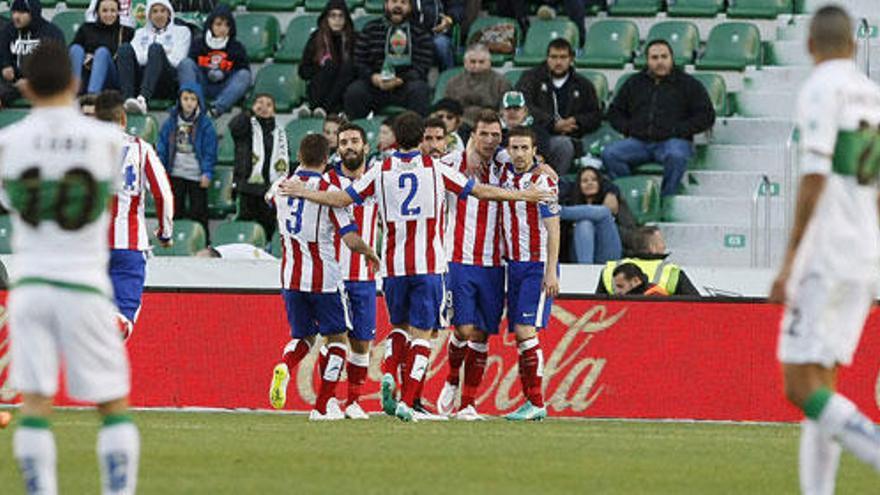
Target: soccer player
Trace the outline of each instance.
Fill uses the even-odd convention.
[[[284,193],[339,207],[347,206],[353,202],[362,203],[369,197],[377,197],[383,221],[383,259],[385,274],[383,288],[391,322],[395,327],[406,328],[411,340],[407,354],[401,398],[394,406],[396,416],[405,421],[413,420],[413,403],[427,368],[431,349],[429,340],[433,331],[442,327],[441,316],[444,294],[442,275],[446,270],[442,231],[446,191],[463,196],[472,194],[482,199],[540,201],[549,195],[538,190],[508,191],[480,184],[442,163],[420,154],[418,148],[424,133],[422,118],[411,112],[405,112],[394,120],[394,132],[400,148],[380,166],[373,167],[360,179],[343,191],[310,191],[295,181],[285,181],[281,187]],[[383,409],[389,409],[389,403],[394,403],[394,378],[387,373],[382,380]]]
[[[518,410],[505,417],[510,420],[543,420],[547,414],[542,392],[543,356],[537,331],[547,325],[553,298],[559,293],[558,270],[558,255],[560,238],[558,195],[556,183],[553,179],[540,173],[535,162],[536,150],[536,136],[530,128],[518,127],[510,131],[507,150],[512,162],[505,167],[501,177],[502,187],[513,190],[536,190],[551,191],[553,200],[538,205],[510,201],[502,206],[502,221],[506,244],[507,270],[507,309],[509,330],[515,333],[519,354],[519,370],[525,402]]]
[[[160,244],[165,247],[171,246],[173,231],[173,195],[165,169],[150,144],[135,136],[125,135],[122,145],[123,157],[120,169],[121,185],[111,201],[109,239],[111,249],[109,271],[118,310],[117,323],[124,340],[130,336],[140,310],[145,279],[146,253],[149,247],[144,209],[148,189],[153,196],[159,223],[156,234]],[[124,99],[119,91],[107,90],[98,95],[95,104],[95,116],[100,120],[120,125],[123,130],[127,127],[127,118],[124,109]]]
[[[336,231],[350,251],[358,252],[377,267],[380,262],[375,253],[357,233],[358,229],[347,211],[341,208],[329,208],[303,198],[281,197],[276,186],[287,178],[309,189],[325,191],[334,188],[321,178],[327,162],[329,147],[325,137],[315,134],[303,137],[298,153],[300,167],[272,187],[272,199],[276,207],[283,254],[281,268],[282,292],[293,339],[285,346],[282,362],[274,368],[269,400],[275,408],[283,408],[286,401],[286,392],[291,372],[309,351],[317,334],[324,336],[327,342],[326,366],[322,366],[322,380],[315,406],[310,415],[310,420],[337,420],[345,417],[334,398],[336,385],[340,378],[346,358],[346,333],[351,327],[350,315],[334,244],[334,235]]]
[[[136,491],[140,436],[127,411],[130,382],[128,358],[114,322],[115,314],[107,268],[109,254],[107,243],[108,216],[106,208],[118,179],[123,134],[117,128],[80,114],[73,104],[79,83],[73,78],[67,49],[62,43],[44,40],[24,62],[23,92],[33,105],[33,110],[24,120],[0,131],[0,173],[3,201],[13,214],[14,288],[9,297],[11,352],[10,379],[14,388],[22,393],[21,420],[13,438],[13,450],[28,493],[57,494],[56,447],[49,421],[63,354],[68,394],[73,398],[96,404],[104,423],[98,434],[97,451],[104,494],[130,494]]]
[[[834,390],[838,366],[850,364],[876,292],[880,257],[880,230],[878,226],[878,176],[880,172],[880,129],[880,88],[861,73],[852,60],[854,52],[853,25],[847,13],[837,5],[819,8],[810,24],[808,47],[816,66],[798,95],[796,123],[800,136],[801,176],[794,222],[784,262],[772,286],[770,300],[785,304],[778,349],[786,398],[807,415],[802,424],[799,458],[800,485],[804,494],[833,494],[841,446],[880,471],[880,431],[851,401]]]

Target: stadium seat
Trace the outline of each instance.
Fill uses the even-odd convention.
[[[292,18],[286,30],[285,35],[280,47],[276,53],[274,59],[277,62],[300,63],[307,42],[312,32],[317,29],[317,22],[318,16],[313,14],[304,14]]]
[[[607,122],[603,122],[599,129],[587,135],[582,138],[583,149],[597,157],[601,156],[602,148],[608,143],[622,139],[624,137]]]
[[[284,113],[290,112],[300,101],[302,94],[302,85],[297,73],[296,65],[274,63],[263,66],[256,75],[252,94],[269,93],[275,98],[277,112]]]
[[[270,243],[269,249],[269,253],[276,257],[281,257],[282,253],[282,248],[280,235],[280,231],[276,229],[272,236]]]
[[[0,215],[0,254],[12,254],[12,249],[11,245],[12,227],[11,218],[9,214]]]
[[[624,20],[605,20],[596,22],[587,33],[586,45],[582,53],[576,60],[578,66],[604,68],[622,68],[626,63],[631,61],[638,46],[639,38],[638,28],[632,21]]]
[[[229,166],[215,166],[213,178],[208,191],[208,200],[209,216],[212,218],[224,218],[236,211],[236,206],[232,196],[233,167]]]
[[[613,16],[655,16],[662,10],[662,0],[609,0],[608,5],[608,13]]]
[[[216,246],[227,244],[240,243],[246,243],[260,248],[264,248],[266,244],[266,235],[262,226],[258,222],[244,221],[228,221],[218,225],[214,231],[212,237],[212,244]]]
[[[724,78],[718,74],[710,73],[694,73],[693,75],[705,88],[712,103],[717,116],[727,116],[731,113],[728,104],[726,84]]]
[[[315,12],[321,12],[325,8],[327,4],[327,0],[305,0],[304,4],[306,11]],[[363,5],[363,0],[346,0],[347,7],[351,13],[354,9]]]
[[[169,99],[155,98],[151,98],[148,102],[148,109],[152,111],[159,111],[163,112],[168,110],[176,104],[176,100]]]
[[[379,129],[383,119],[377,118],[367,119],[369,118],[355,119],[352,123],[358,125],[363,128],[366,134],[366,139],[370,146],[370,150],[372,151],[377,149],[379,136]]]
[[[263,61],[272,56],[278,41],[280,28],[278,19],[275,15],[263,13],[244,13],[236,16],[237,32],[237,39],[245,46],[250,63]]]
[[[522,33],[516,21],[511,18],[492,16],[478,17],[471,25],[463,44],[468,46],[471,42],[469,41],[480,31],[490,26],[498,24],[509,24],[514,26],[516,37],[516,45],[522,45]],[[508,55],[496,53],[491,55],[492,65],[501,65],[506,61],[511,59],[512,55]],[[545,52],[546,54],[546,45]]]
[[[218,146],[217,165],[233,165],[235,160],[234,151],[234,142],[230,131],[228,127],[225,125],[218,139]]]
[[[675,64],[681,67],[687,64],[693,63],[700,41],[698,27],[690,21],[667,21],[654,24],[651,28],[646,38],[646,43],[659,39],[665,40],[672,48]],[[647,55],[644,50],[635,60],[636,67],[645,67]]]
[[[293,11],[297,8],[302,5],[302,0],[247,0],[247,10],[255,12],[269,12],[282,11],[284,12]]]
[[[367,15],[363,15],[353,19],[353,25],[356,31],[358,32],[362,31],[365,25],[371,21],[377,19],[381,19],[382,15],[369,14]]]
[[[724,9],[724,0],[667,0],[667,14],[671,17],[714,17]]]
[[[161,247],[152,232],[150,234],[151,242],[153,246],[153,254],[157,256],[191,256],[196,254],[200,250],[205,248],[206,242],[206,237],[204,228],[200,223],[192,220],[180,219],[174,220],[173,231],[173,245],[168,248]]]
[[[28,110],[20,109],[5,109],[0,112],[0,129],[14,123],[22,119],[28,115]]]
[[[65,0],[65,4],[68,9],[87,9],[90,4],[90,0]]]
[[[655,176],[634,175],[620,178],[613,181],[620,190],[621,197],[625,200],[637,223],[642,224],[658,221],[661,215],[660,186]]]
[[[437,79],[435,86],[433,102],[436,102],[443,98],[446,86],[449,80],[456,75],[464,71],[463,67],[453,67],[442,72]]]
[[[384,14],[384,0],[364,0],[364,8],[366,12],[373,14]]]
[[[135,114],[127,114],[127,122],[126,131],[130,134],[140,137],[149,143],[155,145],[158,135],[159,127],[156,119],[150,114],[145,115]]]
[[[791,0],[729,0],[727,11],[727,18],[758,18],[775,19],[780,13],[791,12],[792,7]]]
[[[311,119],[296,119],[292,120],[286,125],[285,129],[287,136],[290,159],[291,163],[297,160],[297,155],[299,143],[306,134],[321,133],[323,129],[323,119]]]
[[[81,25],[85,23],[84,11],[80,10],[66,10],[56,14],[50,21],[61,30],[69,45],[73,40],[76,32]]]
[[[697,69],[720,70],[744,70],[746,66],[759,65],[761,50],[761,42],[759,30],[754,24],[742,22],[731,22],[716,25],[710,33],[703,56],[696,63]]]
[[[577,73],[589,80],[593,85],[598,99],[601,105],[607,100],[609,91],[607,78],[602,72],[598,71],[579,69]]]
[[[567,39],[576,51],[579,46],[579,37],[577,27],[574,23],[566,19],[544,21],[538,20],[532,21],[526,36],[522,49],[514,58],[515,65],[522,66],[532,66],[541,64],[546,60],[548,44],[554,39],[561,38]]]
[[[185,25],[189,27],[194,27],[199,30],[202,30],[206,21],[208,14],[199,12],[175,12],[175,23]]]

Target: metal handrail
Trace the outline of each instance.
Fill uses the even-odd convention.
[[[771,238],[771,216],[772,194],[772,186],[769,178],[766,174],[762,176],[762,182],[764,189],[765,223],[764,228],[765,233],[764,240],[764,268],[770,268],[771,264],[771,251],[772,247]]]
[[[766,197],[770,196],[770,183],[769,178],[766,174],[762,174],[759,182],[755,187],[752,197],[751,211],[750,232],[751,251],[750,256],[750,266],[757,269],[758,263],[758,240],[759,228],[758,224],[759,212],[759,200],[763,188]],[[765,197],[765,209],[769,209],[769,203]],[[765,212],[765,221],[769,220],[769,212]],[[765,244],[765,250],[769,252],[769,244]],[[769,267],[769,261],[765,253],[765,261]],[[766,237],[769,238],[769,233],[768,231]]]
[[[863,34],[863,49],[865,60],[864,70],[866,75],[870,78],[870,59],[871,45],[870,47],[871,29],[870,24],[867,18],[863,17],[859,20],[860,30]]]

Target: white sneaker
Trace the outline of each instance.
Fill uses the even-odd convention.
[[[446,416],[434,414],[428,411],[423,408],[413,409],[413,417],[418,421],[448,421],[449,418]]]
[[[129,98],[125,101],[124,106],[125,111],[129,113],[138,113],[142,115],[146,115],[148,110],[147,103],[145,99],[141,94],[135,98]]]
[[[455,401],[459,387],[446,381],[437,400],[437,409],[439,414],[446,416],[453,414]]]
[[[459,411],[455,416],[456,420],[469,421],[482,421],[486,419],[479,414],[476,410],[473,405],[470,405],[465,408]]]
[[[369,419],[369,415],[363,411],[362,407],[357,402],[353,402],[347,406],[344,412],[345,417],[350,419],[363,420]]]
[[[326,413],[322,414],[315,409],[312,410],[309,417],[309,421],[333,421],[345,419],[345,415],[340,408],[336,399],[332,398],[328,402],[326,408]]]

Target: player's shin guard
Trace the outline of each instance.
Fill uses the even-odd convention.
[[[45,418],[23,417],[20,424],[13,437],[13,452],[25,484],[25,492],[52,495],[58,494],[57,483],[56,465],[57,453],[53,434],[49,428],[49,423]]]
[[[406,359],[407,349],[409,342],[409,337],[403,329],[395,328],[389,335],[386,340],[385,347],[385,353],[382,368],[383,373],[391,374],[397,381],[398,375],[398,367],[404,363]]]
[[[414,339],[409,350],[407,360],[406,373],[403,378],[403,382],[402,401],[412,408],[425,377],[429,363],[431,348],[430,342],[424,339]]]
[[[488,349],[488,343],[468,342],[466,353],[464,359],[464,385],[462,389],[461,402],[461,408],[463,409],[469,406],[475,405],[475,399],[484,374],[487,363]]]
[[[864,462],[868,463],[876,470],[880,471],[880,432],[870,419],[865,416],[849,399],[826,388],[822,388],[813,393],[808,399],[804,407],[804,411],[808,418],[816,420],[819,427],[825,434],[834,438],[844,447]]]
[[[465,340],[458,340],[453,332],[450,337],[447,346],[449,369],[447,377],[447,382],[458,387],[460,380],[460,370],[466,355],[468,342]]]
[[[519,371],[524,395],[533,405],[540,408],[544,406],[542,391],[543,371],[543,356],[538,337],[534,337],[525,341],[519,343]]]
[[[346,346],[341,343],[332,343],[327,346],[328,351],[327,364],[326,368],[322,374],[322,380],[318,396],[316,401],[315,408],[320,414],[326,414],[327,402],[334,396],[337,384],[340,379],[342,371],[346,361]]]
[[[362,389],[367,377],[370,356],[369,353],[363,354],[352,353],[349,357],[347,366],[348,386],[348,390],[347,405],[358,402],[362,393]]]
[[[109,415],[104,418],[103,426],[98,434],[97,450],[102,482],[102,494],[107,495],[127,495],[135,493],[139,461],[140,439],[138,430],[128,415]]]
[[[283,361],[287,366],[290,373],[294,374],[296,368],[300,362],[310,351],[310,345],[307,341],[298,339],[292,339],[285,347],[283,353]]]
[[[807,419],[802,422],[799,455],[799,476],[802,495],[833,495],[835,490],[835,480],[842,447],[827,434],[823,432],[815,421]]]

